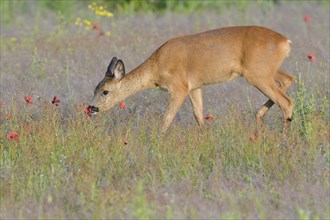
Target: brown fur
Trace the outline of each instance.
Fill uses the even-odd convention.
[[[199,125],[203,126],[202,86],[215,83],[224,83],[241,76],[245,77],[247,81],[258,89],[270,99],[256,114],[257,123],[261,124],[261,119],[270,107],[275,103],[280,106],[286,120],[291,120],[293,108],[293,101],[284,93],[293,82],[295,77],[278,69],[285,58],[289,55],[290,49],[289,40],[280,34],[263,27],[251,26],[245,27],[230,27],[213,30],[198,34],[180,37],[170,40],[157,49],[146,61],[121,79],[105,77],[96,91],[91,105],[96,107],[101,111],[107,110],[120,101],[139,91],[158,86],[168,91],[170,93],[168,107],[163,121],[162,130],[166,131],[188,94],[192,103],[194,115]],[[109,90],[109,95],[102,96],[103,90]]]

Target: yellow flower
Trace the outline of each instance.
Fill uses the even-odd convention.
[[[92,22],[86,19],[84,21],[85,25],[90,26],[92,26]]]
[[[110,31],[106,31],[105,34],[106,36],[110,36],[111,34],[111,32]]]
[[[95,9],[97,8],[92,5],[88,5],[90,6],[88,8],[93,11],[97,10]]]
[[[88,5],[88,8],[94,12],[97,16],[102,17],[113,17],[113,13],[110,12],[106,10],[107,9],[103,6],[98,6],[96,2],[94,2],[90,5]],[[88,24],[84,21],[85,24],[88,25],[92,25],[88,23]]]
[[[94,1],[91,5],[88,5],[88,8],[93,11],[97,10],[97,5]]]
[[[97,14],[98,15],[102,17],[106,15],[106,12],[102,11],[98,11]]]
[[[15,43],[17,40],[17,38],[15,37],[11,37],[10,40],[11,42]]]
[[[78,18],[76,18],[75,25],[78,26],[82,26],[81,20],[78,16]]]

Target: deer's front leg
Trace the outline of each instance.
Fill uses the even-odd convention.
[[[194,115],[197,122],[200,127],[203,128],[204,126],[203,109],[202,92],[201,88],[198,88],[191,91],[190,90],[189,96],[192,104],[193,110]]]
[[[181,92],[178,91],[170,93],[169,101],[168,105],[167,110],[164,117],[161,130],[163,134],[164,134],[170,125],[181,106],[184,101],[186,96],[187,96],[187,92],[179,91]]]

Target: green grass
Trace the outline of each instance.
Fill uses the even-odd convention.
[[[244,10],[251,5],[250,1],[243,0],[227,1],[214,1],[210,0],[202,1],[190,1],[154,0],[127,0],[113,1],[111,0],[95,1],[90,0],[82,2],[77,0],[70,0],[69,2],[60,0],[29,1],[25,0],[20,1],[14,0],[1,0],[1,11],[3,14],[3,18],[6,23],[9,23],[16,19],[17,14],[22,14],[33,11],[35,13],[39,14],[47,10],[63,15],[67,18],[72,18],[76,8],[80,8],[96,2],[99,4],[107,6],[112,11],[120,13],[131,14],[150,12],[162,13],[166,11],[174,11],[187,14],[199,12],[205,10],[224,10],[229,7]],[[274,0],[260,0],[256,2],[261,6],[266,8],[278,2]]]
[[[205,131],[197,128],[183,129],[184,125],[174,125],[165,137],[158,134],[158,119],[139,118],[140,128],[130,124],[136,120],[132,114],[130,119],[117,127],[110,127],[103,116],[90,119],[79,109],[72,109],[68,116],[62,115],[55,106],[49,103],[43,103],[36,110],[35,106],[26,106],[24,112],[19,112],[14,104],[3,110],[13,113],[13,118],[3,123],[1,127],[1,175],[2,179],[1,196],[1,208],[6,217],[59,218],[106,218],[129,217],[140,219],[165,217],[180,212],[179,216],[203,218],[197,204],[189,204],[182,210],[177,205],[181,203],[174,200],[173,204],[165,198],[160,197],[172,196],[176,199],[188,198],[196,195],[204,202],[221,203],[226,202],[228,207],[224,213],[218,210],[213,215],[220,217],[269,217],[273,216],[266,210],[276,207],[286,195],[284,191],[277,191],[277,185],[300,184],[291,187],[298,192],[308,186],[310,182],[316,184],[325,189],[329,187],[329,131],[326,118],[312,114],[313,122],[308,138],[301,136],[298,124],[302,118],[297,117],[288,136],[284,137],[278,129],[269,131],[265,134],[261,143],[253,143],[249,141],[249,136],[252,131],[237,112],[233,112],[231,117],[221,121],[221,127],[210,125]],[[287,208],[298,207],[296,215],[291,215],[300,219],[307,215],[328,218],[328,205],[324,203],[319,207],[315,207],[312,196],[306,195],[305,200],[293,202]],[[18,132],[20,138],[18,142],[5,140],[5,134],[11,130]],[[276,193],[279,198],[273,197]]]

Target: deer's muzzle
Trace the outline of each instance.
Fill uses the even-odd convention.
[[[99,112],[99,108],[94,106],[89,105],[88,109],[90,110],[90,113],[94,113]]]

